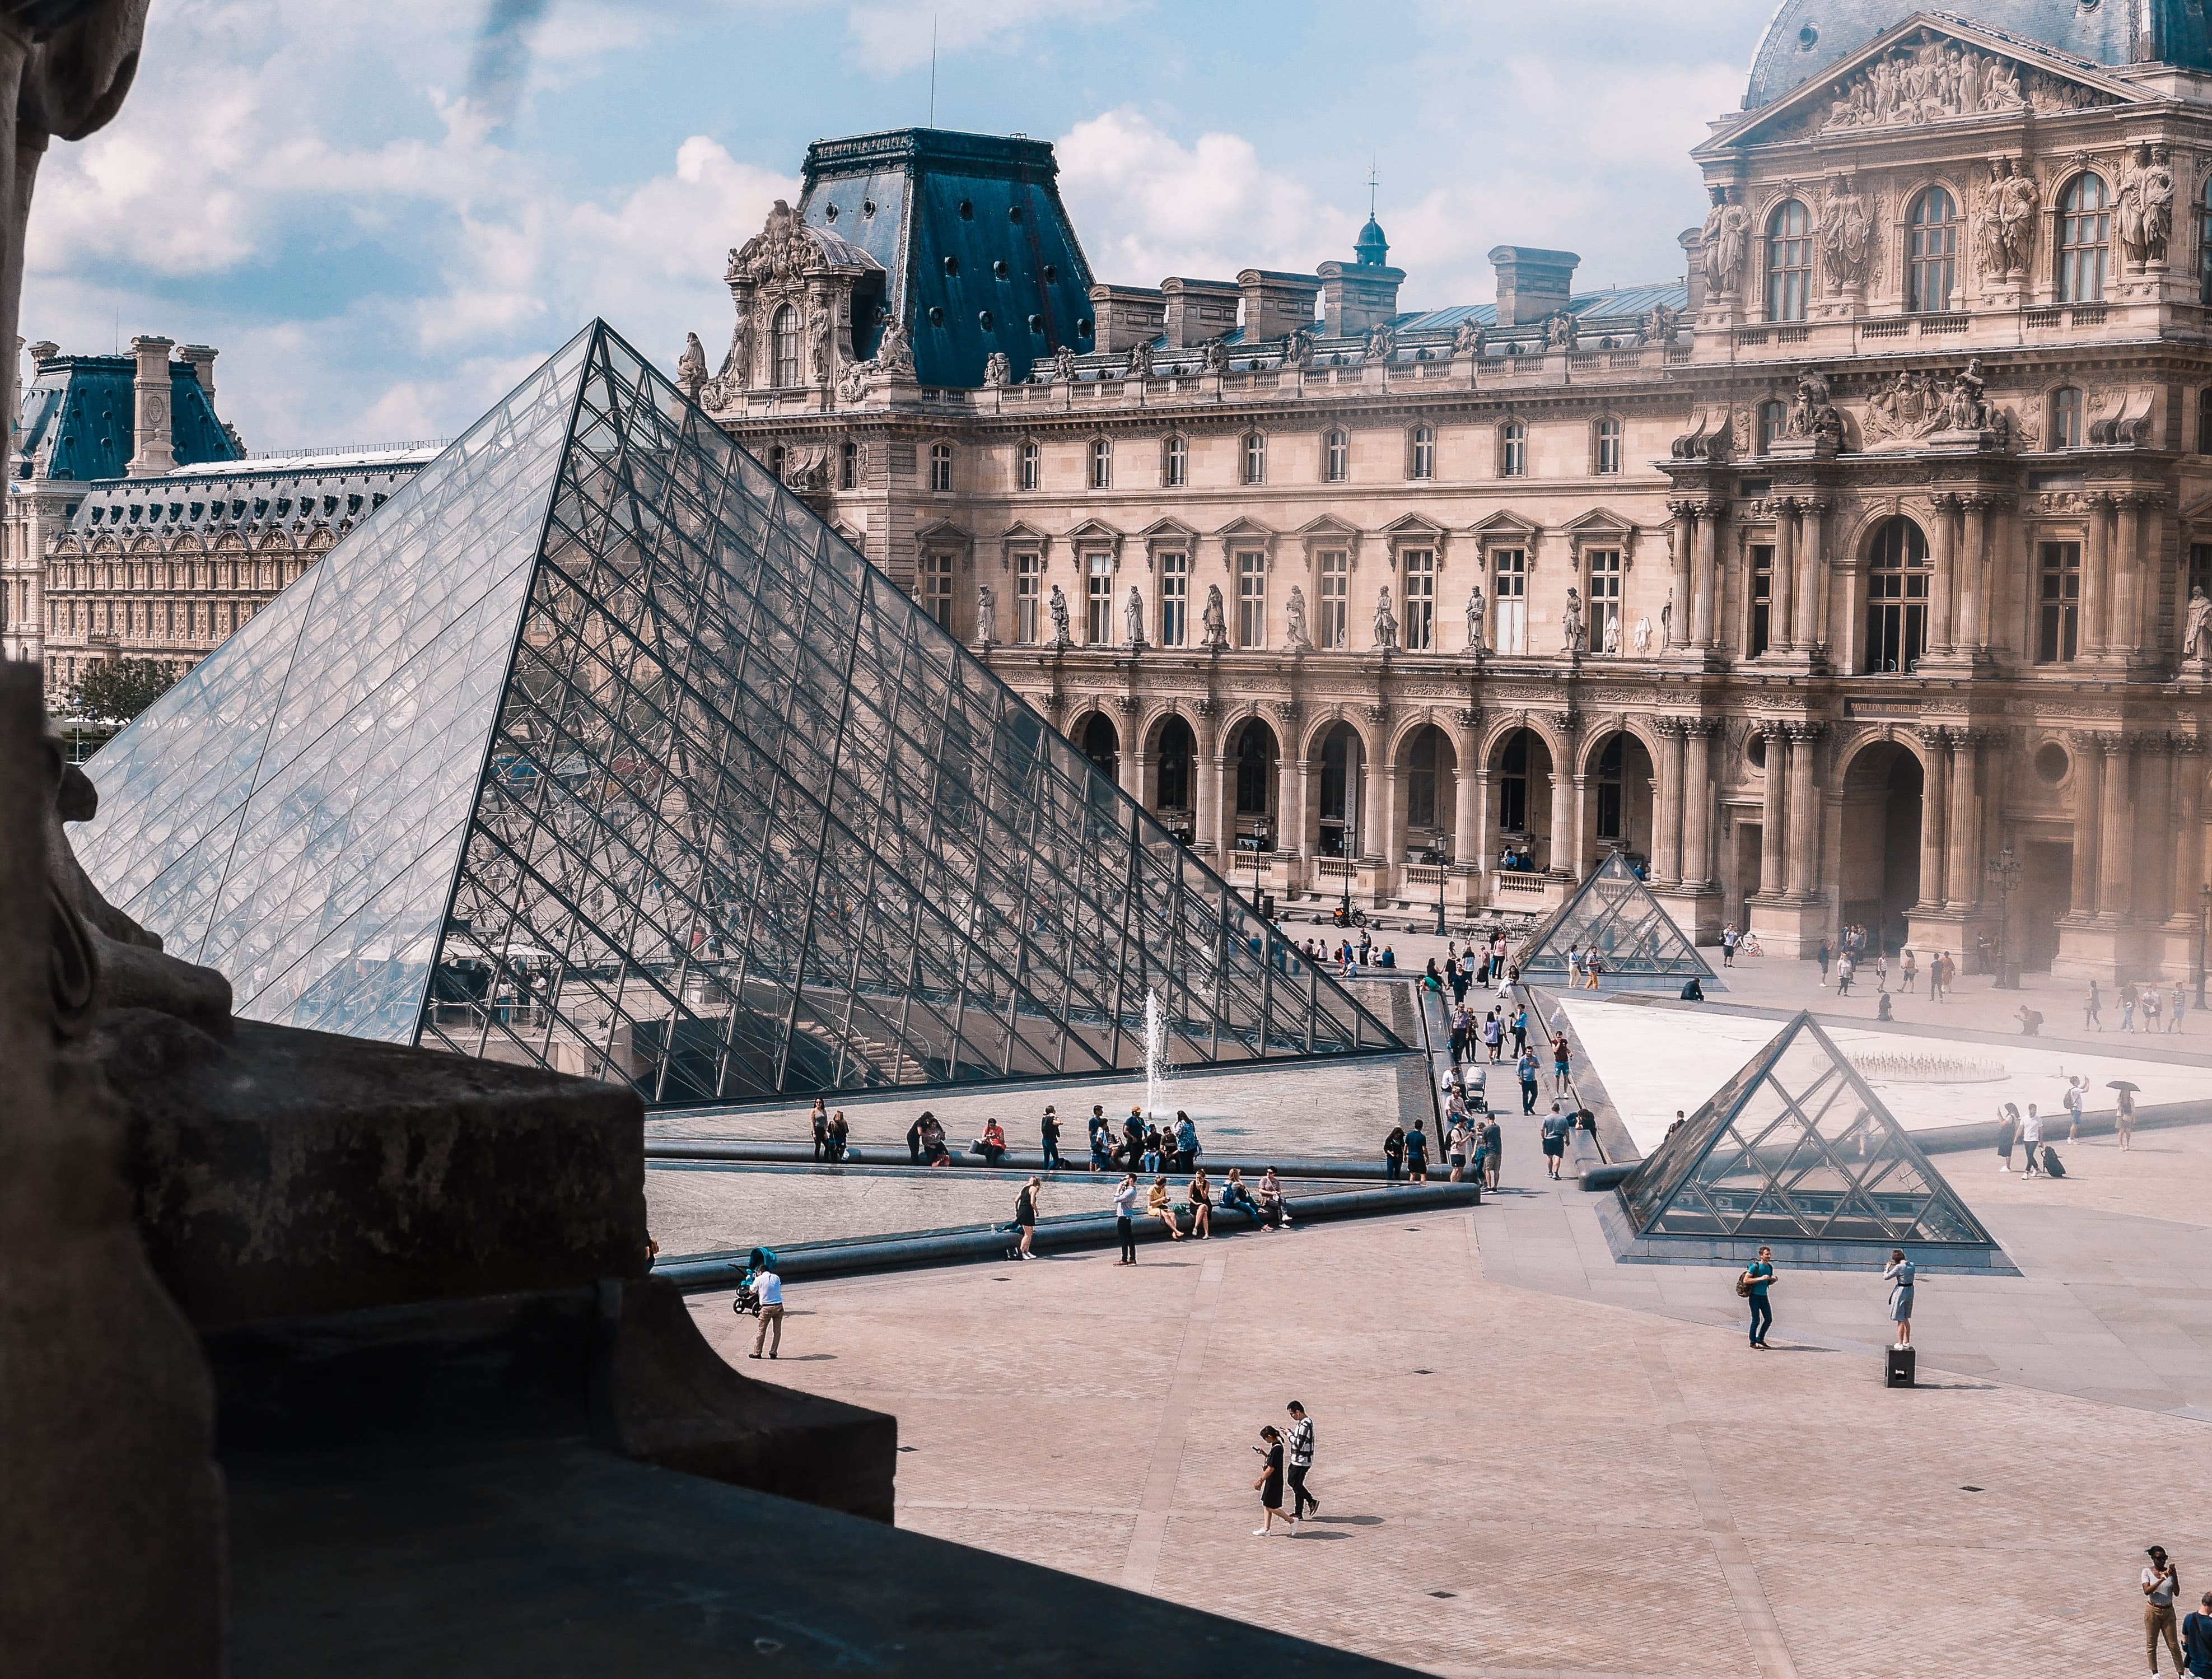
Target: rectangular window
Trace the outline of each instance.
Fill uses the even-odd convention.
[[[928,615],[942,628],[951,630],[953,557],[945,553],[930,553],[924,556],[921,562],[921,603]]]
[[[930,472],[931,490],[935,492],[950,492],[953,488],[952,468],[952,450],[949,444],[939,443],[932,446],[930,456]]]
[[[1746,655],[1757,658],[1770,648],[1771,602],[1775,549],[1771,544],[1753,544],[1748,550],[1747,622],[1746,630]]]
[[[1245,551],[1237,556],[1238,646],[1250,649],[1266,647],[1266,556],[1261,552]]]
[[[1110,554],[1101,552],[1090,555],[1085,563],[1086,582],[1086,605],[1085,637],[1087,643],[1095,647],[1112,644],[1113,593],[1113,562]]]
[[[1019,456],[1018,488],[1024,492],[1035,491],[1039,488],[1041,471],[1041,447],[1034,442],[1025,442],[1021,447]]]
[[[2046,541],[2039,544],[2038,626],[2037,661],[2046,664],[2073,661],[2077,654],[2079,605],[2081,589],[2081,544],[2075,542]]]
[[[1325,441],[1324,471],[1325,482],[1345,483],[1348,478],[1348,435],[1341,430],[1331,430],[1327,434]]]
[[[1501,549],[1493,551],[1492,645],[1501,654],[1521,654],[1527,649],[1527,570],[1525,550]]]
[[[1038,642],[1041,599],[1042,557],[1036,553],[1025,553],[1016,556],[1017,588],[1015,638],[1021,644],[1034,645]]]
[[[841,452],[840,489],[848,491],[855,490],[858,486],[858,446],[856,442],[848,441],[842,443]]]
[[[1407,651],[1434,651],[1437,572],[1435,551],[1429,549],[1408,549],[1403,552],[1403,643]]]
[[[1266,479],[1266,439],[1264,434],[1252,433],[1243,437],[1242,447],[1243,468],[1243,483],[1250,485],[1262,484]]]
[[[1185,438],[1179,435],[1169,438],[1166,448],[1164,480],[1169,487],[1183,487],[1187,481],[1188,446]]]
[[[1100,490],[1110,489],[1112,482],[1112,444],[1109,439],[1095,439],[1091,445],[1091,488]]]
[[[1436,441],[1434,429],[1425,426],[1415,428],[1412,436],[1411,477],[1418,480],[1431,479],[1434,476]]]
[[[1161,578],[1161,615],[1159,632],[1162,647],[1182,647],[1187,643],[1189,576],[1188,555],[1181,552],[1168,552],[1160,556]]]
[[[1518,422],[1507,423],[1503,431],[1500,470],[1504,477],[1520,477],[1526,475],[1527,459],[1527,438],[1525,427]]]
[[[1348,554],[1344,551],[1323,551],[1320,556],[1319,613],[1316,645],[1324,649],[1341,649],[1348,646]]]
[[[1590,650],[1617,654],[1622,647],[1621,625],[1623,575],[1621,554],[1618,550],[1601,549],[1588,551],[1589,589],[1587,636]]]

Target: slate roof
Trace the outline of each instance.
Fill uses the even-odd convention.
[[[2195,70],[2212,70],[2212,36],[2203,6],[2188,0],[2106,0],[2090,6],[2075,0],[1974,0],[1969,5],[1918,12],[1897,0],[1783,0],[1754,54],[1743,109],[1761,109],[1917,14],[1936,21],[1976,24],[2104,66],[2120,67],[2140,62],[2160,62]],[[2136,29],[2139,16],[2148,27],[2139,55]]]
[[[30,457],[40,477],[84,483],[122,476],[134,451],[135,360],[131,356],[58,356],[39,363],[32,383],[24,392],[21,426],[14,447],[16,457]],[[234,460],[240,452],[224,430],[210,399],[187,363],[171,361],[173,441],[175,460],[180,465]]]
[[[67,534],[88,539],[106,535],[212,535],[224,529],[289,529],[298,534],[324,525],[342,531],[378,508],[444,448],[443,443],[429,442],[267,457],[198,465],[155,478],[95,482],[72,511]]]

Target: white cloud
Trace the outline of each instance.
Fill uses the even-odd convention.
[[[878,1],[848,7],[847,27],[851,58],[858,67],[878,76],[891,76],[929,64],[933,47],[940,59],[978,48],[1008,53],[1032,50],[1035,33],[1030,27],[1043,21],[1056,27],[1105,22],[1132,9],[1131,0],[931,0],[929,4],[913,0]]]

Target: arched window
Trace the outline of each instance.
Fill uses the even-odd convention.
[[[1517,421],[1508,421],[1500,429],[1500,477],[1518,477],[1526,475],[1527,458],[1527,430],[1524,423]]]
[[[1348,435],[1340,429],[1332,429],[1325,435],[1323,445],[1324,482],[1342,483],[1348,480]]]
[[[1091,441],[1090,452],[1090,483],[1092,490],[1107,490],[1112,486],[1112,444],[1110,439],[1100,438]]]
[[[1262,484],[1266,479],[1266,438],[1264,433],[1252,432],[1245,435],[1242,441],[1242,482],[1249,485]]]
[[[1766,318],[1777,321],[1798,321],[1806,319],[1812,268],[1812,242],[1809,216],[1802,203],[1792,198],[1778,207],[1768,218]]]
[[[930,452],[930,487],[933,492],[948,492],[952,490],[953,451],[950,443],[939,442],[933,444]]]
[[[1183,487],[1187,482],[1188,444],[1185,438],[1178,435],[1170,436],[1166,442],[1164,458],[1164,479],[1167,487]]]
[[[2197,400],[2197,453],[2212,455],[2212,385],[2200,391]]]
[[[1158,743],[1158,776],[1156,809],[1161,812],[1189,812],[1193,762],[1195,755],[1195,739],[1188,724],[1179,717],[1170,717],[1162,726]]]
[[[2091,303],[2103,301],[2110,231],[2110,216],[2106,186],[2100,176],[2085,173],[2070,182],[2062,193],[2058,205],[2057,297],[2063,303]]]
[[[1908,219],[1907,309],[1916,313],[1938,313],[1950,310],[1955,282],[1959,223],[1955,202],[1946,188],[1930,187],[1915,198]]]
[[[2047,447],[2053,450],[2078,448],[2082,446],[2084,411],[2082,392],[2078,387],[2062,386],[2052,392],[2050,401],[2050,423]]]
[[[1607,417],[1598,420],[1595,433],[1595,470],[1599,475],[1615,475],[1622,471],[1623,437],[1622,423],[1616,417]]]
[[[1237,749],[1237,814],[1246,816],[1265,816],[1271,811],[1275,751],[1272,732],[1256,721],[1245,724]]]
[[[2212,306],[2212,179],[2208,179],[2198,208],[2200,301]]]
[[[800,383],[800,331],[798,313],[794,307],[787,304],[779,307],[772,319],[771,331],[772,362],[771,385],[780,387],[796,386]]]
[[[1415,427],[1411,433],[1410,475],[1413,479],[1423,480],[1434,478],[1436,435],[1433,428],[1423,425]]]
[[[1041,484],[1041,447],[1034,441],[1024,442],[1021,447],[1019,459],[1018,487],[1022,491],[1036,491]]]
[[[1787,420],[1787,403],[1779,399],[1771,399],[1760,404],[1758,411],[1758,448],[1760,454],[1771,453],[1772,447],[1784,434]]]
[[[841,446],[840,489],[849,491],[858,488],[859,465],[859,447],[856,441],[846,441]]]
[[[1930,577],[1928,543],[1918,525],[1902,514],[1886,520],[1875,533],[1869,567],[1866,670],[1869,672],[1911,674],[1925,652]]]

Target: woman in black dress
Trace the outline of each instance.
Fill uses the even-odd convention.
[[[1254,1530],[1255,1536],[1268,1536],[1279,1518],[1285,1521],[1289,1533],[1294,1537],[1297,1523],[1295,1516],[1284,1518],[1281,1507],[1285,1478],[1285,1452],[1279,1432],[1269,1425],[1260,1431],[1263,1445],[1254,1449],[1263,1453],[1267,1465],[1254,1486],[1260,1493],[1263,1507],[1263,1528]]]
[[[1383,1148],[1386,1167],[1386,1181],[1395,1183],[1400,1181],[1401,1165],[1404,1156],[1406,1134],[1402,1127],[1394,1127],[1384,1140]]]

